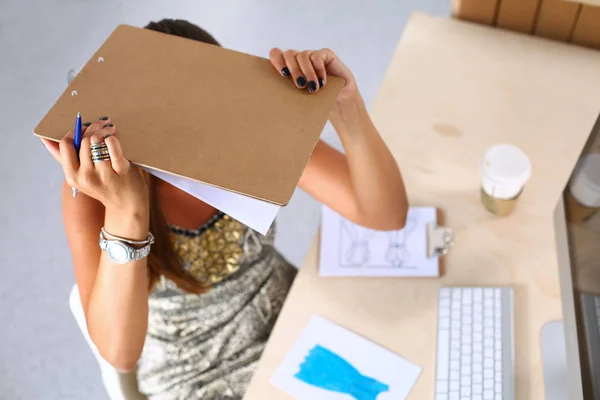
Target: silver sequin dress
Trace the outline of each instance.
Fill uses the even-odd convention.
[[[225,215],[219,214],[196,232],[172,227],[171,236],[174,248],[190,275],[213,281],[213,288],[201,295],[185,293],[169,280],[162,278],[149,299],[149,325],[143,352],[138,364],[138,381],[140,389],[151,400],[230,400],[242,398],[272,328],[297,271],[273,247],[273,229],[264,237]]]

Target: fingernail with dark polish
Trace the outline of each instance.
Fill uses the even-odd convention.
[[[105,139],[113,135],[109,134],[106,134],[104,137]]]
[[[291,74],[288,68],[286,67],[284,67],[281,71],[282,75],[285,77],[289,77]]]
[[[86,122],[82,124],[83,126],[88,127],[91,125],[91,122]]]
[[[108,117],[107,116],[103,116],[98,119],[100,120],[104,120],[102,121],[108,120]]]
[[[317,89],[317,85],[315,81],[310,81],[308,84],[308,88],[311,93],[316,91]]]
[[[323,78],[318,78],[319,83],[319,87],[323,87],[325,84],[325,82]]]
[[[304,87],[306,84],[306,80],[303,76],[299,76],[296,80],[298,86],[300,87]]]
[[[114,127],[114,125],[110,123],[108,124],[107,124],[103,127],[106,128],[110,128]]]

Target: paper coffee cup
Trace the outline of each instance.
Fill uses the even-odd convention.
[[[569,190],[567,194],[567,216],[571,222],[578,223],[585,221],[595,214],[600,207],[600,154],[591,154],[582,157],[575,170],[572,178],[569,184]]]
[[[481,197],[482,203],[486,209],[495,214],[500,215],[509,215],[516,207],[516,202],[525,185],[530,178],[532,169],[530,160],[524,152],[514,145],[506,144],[495,145],[488,149],[483,158],[480,166],[481,174]]]

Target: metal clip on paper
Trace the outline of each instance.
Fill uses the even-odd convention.
[[[448,253],[449,249],[453,244],[453,231],[449,228],[439,226],[436,224],[431,223],[427,225],[427,252],[428,257],[439,256],[444,256]]]

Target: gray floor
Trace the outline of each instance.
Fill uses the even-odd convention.
[[[67,71],[84,63],[119,22],[140,26],[153,19],[175,17],[188,19],[206,28],[226,47],[263,56],[274,46],[285,48],[332,48],[353,69],[368,105],[372,101],[396,43],[410,13],[417,10],[440,15],[449,15],[450,0],[380,0],[374,1],[338,0],[318,1],[230,0],[226,1],[86,0],[0,0],[0,180],[1,184],[0,213],[0,399],[105,399],[97,366],[70,314],[68,307],[68,293],[74,282],[69,255],[61,224],[59,189],[62,181],[61,170],[31,133],[33,128],[64,89]],[[300,264],[318,224],[319,205],[300,191],[279,217],[278,247],[296,265]],[[339,144],[329,125],[323,135],[330,142]]]

